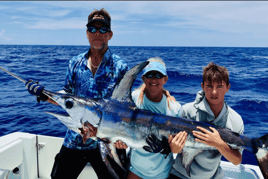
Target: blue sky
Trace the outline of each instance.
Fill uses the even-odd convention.
[[[113,37],[109,42],[109,46],[178,46],[245,47],[268,47],[268,1],[166,1],[73,1],[0,1],[0,44],[37,45],[89,45],[88,41],[86,37],[86,25],[88,15],[95,9],[99,9],[103,7],[109,12],[112,18],[112,29],[114,33]]]

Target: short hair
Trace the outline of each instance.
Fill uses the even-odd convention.
[[[110,21],[111,21],[111,17],[105,8],[101,8],[100,10],[94,9],[95,10],[91,13],[90,13],[88,17],[88,21],[95,15],[100,15],[98,14],[105,16],[107,16]]]
[[[224,81],[228,87],[229,83],[229,73],[227,69],[228,68],[222,67],[224,66],[219,66],[211,62],[207,65],[207,66],[203,68],[203,85],[205,81],[208,81],[210,83],[216,82],[218,83],[222,83],[220,82]]]

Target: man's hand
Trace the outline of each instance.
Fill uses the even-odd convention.
[[[37,96],[37,101],[40,102],[40,100],[43,101],[47,101],[48,99],[48,97],[41,92],[44,90],[44,86],[38,84],[38,81],[34,82],[34,81],[30,79],[30,80],[25,83],[25,86],[29,93],[33,95]]]
[[[183,131],[179,132],[174,138],[171,134],[168,139],[168,140],[170,148],[173,153],[181,153],[184,146],[186,142],[187,138],[187,132],[184,131],[182,132]]]
[[[86,143],[87,139],[91,137],[95,137],[97,133],[97,128],[90,124],[91,123],[85,122],[86,123],[82,124],[82,128],[78,128],[80,129],[84,145]]]
[[[208,127],[212,130],[210,131],[209,131],[204,128],[197,126],[197,130],[198,129],[203,132],[195,131],[193,131],[193,135],[198,138],[194,139],[197,141],[213,147],[218,148],[222,146],[225,143],[221,138],[218,132],[215,128],[211,127]]]
[[[128,147],[125,143],[120,140],[117,141],[113,144],[114,148],[121,149],[127,149]]]

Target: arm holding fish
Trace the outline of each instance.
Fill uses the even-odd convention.
[[[204,128],[198,126],[197,129],[198,129],[202,132],[197,131],[193,131],[193,135],[198,138],[194,139],[197,141],[205,144],[216,148],[226,159],[236,165],[240,164],[242,160],[242,156],[238,149],[233,149],[225,142],[224,142],[220,136],[219,132],[214,128],[213,127],[209,127],[211,131],[209,131]]]

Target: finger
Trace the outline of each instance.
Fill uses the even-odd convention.
[[[186,132],[184,132],[183,137],[186,138],[187,138],[188,133]]]
[[[151,133],[149,136],[153,139],[156,139],[157,138],[155,134]]]
[[[123,142],[121,142],[120,145],[120,149],[126,149],[127,147],[127,145]]]
[[[182,135],[183,138],[187,137],[188,134],[185,130]]]
[[[215,128],[211,127],[208,128],[210,128],[212,132],[218,132]]]
[[[124,144],[120,139],[118,142],[117,140],[117,145],[118,149],[124,149]]]
[[[185,132],[182,137],[180,143],[180,145],[186,144],[185,143],[187,139],[187,133]]]
[[[172,135],[169,135],[168,139],[168,143],[170,143],[172,141],[173,137]]]
[[[117,141],[113,144],[115,148],[118,148],[119,147],[118,142],[120,141]]]
[[[146,142],[149,144],[150,144],[154,143],[151,141],[153,141],[150,136],[146,138]]]
[[[153,150],[148,146],[143,146],[143,149],[148,152],[151,152],[152,154]]]
[[[185,139],[182,143],[182,148],[185,146],[186,142],[186,141]],[[186,138],[187,138],[187,137],[186,136]]]
[[[123,149],[127,149],[128,147],[126,143],[123,143]]]
[[[120,149],[120,146],[117,141],[115,144],[114,142],[114,147],[118,149]]]
[[[183,141],[182,141],[181,145],[180,143],[180,148],[183,149],[186,143],[186,140],[185,140]]]
[[[180,136],[177,137],[179,137],[177,141],[176,140],[176,145],[181,145],[184,140],[187,140],[184,138],[188,135],[187,134],[185,131],[181,133]]]
[[[193,133],[194,136],[200,139],[205,140],[207,138],[204,134],[197,132]]]
[[[201,140],[197,138],[196,137],[195,141],[200,142],[206,144],[207,144],[206,141]]]
[[[196,136],[201,136],[205,137],[206,134],[198,131],[193,131],[193,135]]]
[[[176,141],[182,136],[183,132],[181,131],[174,137],[173,141],[175,142]]]
[[[209,131],[202,127],[198,126],[196,128],[205,133],[208,133]]]
[[[117,148],[120,149],[121,149],[122,142],[121,141],[117,141]]]

